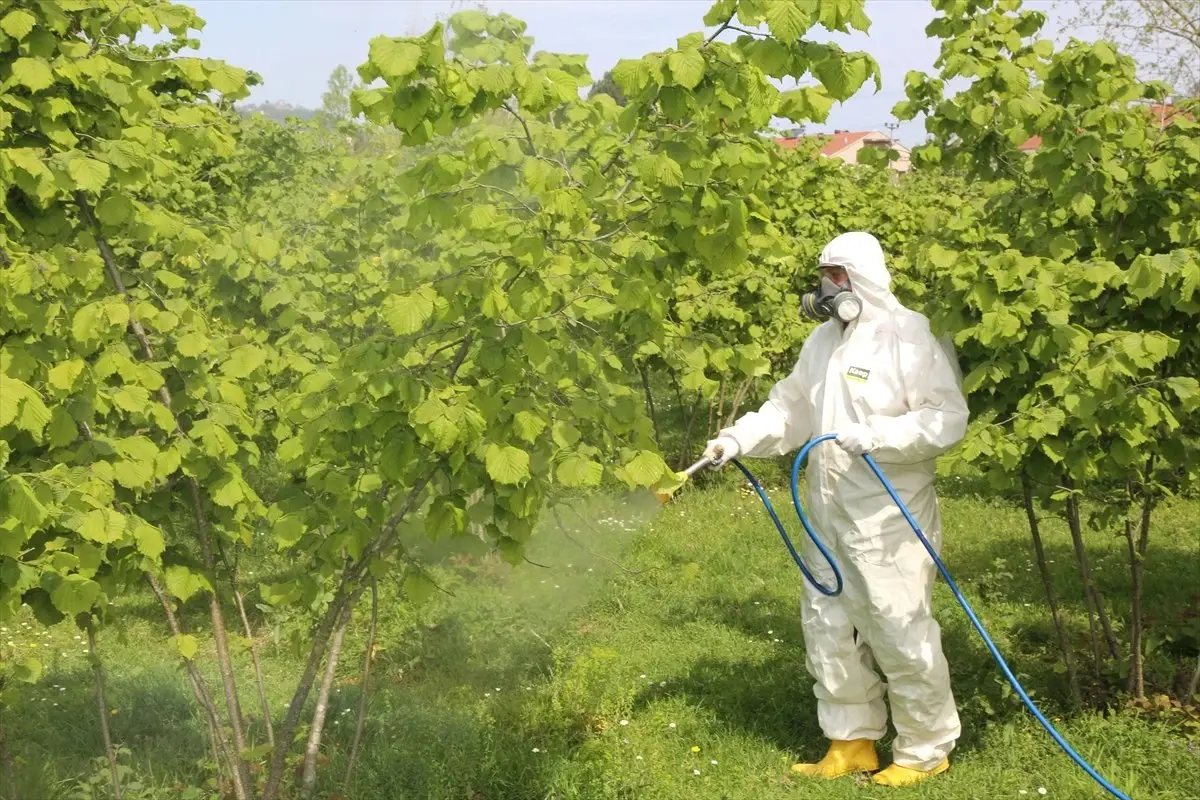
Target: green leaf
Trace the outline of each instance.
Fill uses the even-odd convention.
[[[99,220],[108,226],[118,226],[127,221],[133,214],[133,204],[125,194],[115,193],[107,196],[97,204],[96,215]]]
[[[77,542],[73,545],[72,550],[78,561],[77,571],[86,577],[93,577],[99,569],[104,560],[105,553],[102,549],[85,542]]]
[[[576,444],[580,440],[581,435],[578,429],[569,422],[562,420],[558,420],[553,423],[552,428],[552,437],[556,445],[560,447],[570,447]]]
[[[651,451],[643,450],[638,452],[634,458],[619,470],[622,477],[630,486],[650,486],[665,474],[670,473],[670,469],[659,455]]]
[[[114,337],[127,326],[130,318],[129,306],[122,300],[115,298],[109,298],[82,306],[75,314],[72,320],[72,334],[78,342],[87,346],[92,346],[106,337]]]
[[[16,9],[5,16],[0,22],[0,29],[10,36],[19,41],[24,39],[34,28],[36,23],[36,17],[23,9]]]
[[[9,477],[0,483],[0,497],[4,498],[3,506],[6,512],[22,523],[29,532],[36,531],[47,517],[49,512],[26,481],[20,475]]]
[[[43,668],[40,662],[35,659],[29,658],[10,664],[9,669],[9,674],[14,680],[28,684],[36,684],[40,679],[43,672]]]
[[[450,17],[452,26],[459,27],[464,31],[477,34],[485,31],[488,23],[488,15],[483,11],[475,9],[459,12]]]
[[[683,173],[678,163],[665,154],[646,155],[638,161],[637,168],[643,179],[653,179],[665,186],[672,187],[679,187],[683,181]]]
[[[490,319],[499,319],[509,307],[509,303],[508,298],[501,287],[497,285],[492,285],[486,294],[481,305],[481,313]]]
[[[259,259],[265,261],[272,261],[278,256],[279,250],[278,242],[273,238],[262,236],[257,236],[252,238],[249,244],[249,249],[251,253]]]
[[[408,335],[420,330],[432,315],[437,297],[436,290],[427,286],[409,294],[388,297],[383,301],[382,314],[389,327],[398,335]]]
[[[1177,377],[1166,378],[1166,384],[1179,399],[1184,410],[1189,412],[1200,408],[1200,381],[1192,377]]]
[[[109,165],[92,158],[80,156],[67,161],[67,171],[77,188],[87,191],[98,192],[107,183],[110,173]]]
[[[24,430],[40,440],[47,424],[51,421],[52,415],[39,393],[26,383],[0,372],[0,427],[12,424],[20,430]]]
[[[173,565],[166,568],[164,578],[166,587],[171,595],[185,602],[201,590],[211,591],[211,585],[205,577],[181,565]]]
[[[808,29],[811,24],[811,16],[801,5],[797,0],[772,0],[766,10],[766,21],[772,35],[787,44],[792,44],[799,40]],[[808,8],[814,7],[809,3]]]
[[[770,77],[779,78],[786,76],[792,63],[793,57],[791,49],[778,40],[773,38],[757,40],[747,48],[747,54],[751,63]]]
[[[488,446],[485,452],[485,464],[488,473],[495,482],[507,484],[516,484],[521,482],[529,476],[529,454],[522,449],[512,446],[504,446],[493,443]]]
[[[533,443],[546,427],[546,421],[540,416],[532,412],[523,410],[515,414],[514,425],[519,436],[526,442]]]
[[[405,77],[415,71],[421,62],[422,50],[421,46],[413,42],[386,36],[377,36],[369,41],[369,59],[385,80],[394,80]]]
[[[172,639],[178,651],[183,658],[188,661],[192,660],[198,651],[199,647],[198,639],[194,635],[188,634],[173,636]]]
[[[114,406],[130,413],[146,413],[151,403],[148,391],[142,387],[133,385],[127,385],[121,387],[110,395]]]
[[[868,77],[875,75],[878,90],[879,79],[878,66],[870,56],[864,53],[844,53],[835,51],[813,67],[813,73],[834,99],[845,101],[859,90]]]
[[[303,536],[307,529],[303,517],[296,514],[288,514],[277,520],[272,529],[272,536],[279,548],[283,549],[294,546]]]
[[[81,359],[76,358],[58,363],[49,370],[47,377],[48,385],[58,391],[65,394],[73,390],[78,379],[86,367],[86,363]]]
[[[115,463],[113,467],[113,476],[117,483],[126,488],[134,489],[143,488],[149,485],[154,480],[154,461],[144,461],[124,459]]]
[[[958,253],[943,247],[939,244],[935,243],[928,248],[927,255],[931,264],[941,270],[945,271],[953,267],[958,258]]]
[[[178,352],[185,357],[195,357],[200,355],[208,349],[209,343],[209,339],[203,334],[195,331],[191,331],[179,339],[176,346]]]
[[[667,61],[672,76],[677,84],[689,90],[697,86],[703,80],[706,65],[702,53],[696,49],[687,49],[689,50],[676,51],[669,54]]]
[[[516,539],[505,536],[498,540],[497,544],[497,548],[505,562],[513,566],[517,566],[524,562],[524,543]]]
[[[59,611],[68,616],[72,616],[90,611],[101,596],[102,590],[100,584],[79,574],[70,574],[63,577],[56,587],[51,592],[51,599],[54,605]]]
[[[712,27],[717,26],[729,20],[735,12],[737,5],[737,0],[718,0],[708,11],[703,18],[704,25]]]
[[[236,475],[227,472],[213,485],[212,500],[218,505],[229,508],[234,507],[246,497],[244,490],[244,481]]]
[[[597,486],[603,477],[603,465],[577,454],[572,454],[563,460],[556,469],[556,475],[558,482],[565,486],[574,487]]]
[[[246,74],[244,70],[225,63],[218,63],[209,73],[209,83],[215,90],[224,94],[236,94],[244,88],[246,80]]]
[[[39,92],[53,85],[54,81],[53,74],[49,66],[43,60],[27,57],[21,57],[12,62],[10,80],[19,85],[24,85],[33,92]]]
[[[1071,207],[1079,217],[1090,217],[1095,207],[1095,200],[1091,195],[1084,193],[1078,193],[1071,199]]]
[[[111,508],[100,508],[91,510],[82,515],[76,531],[86,539],[102,544],[107,544],[119,541],[125,533],[126,525],[126,520],[125,516]]]
[[[160,560],[165,549],[165,539],[161,529],[137,517],[132,517],[131,522],[131,532],[136,543],[137,550],[154,561]]]
[[[422,571],[412,571],[405,577],[403,585],[404,596],[414,607],[419,607],[428,601],[436,590],[436,585]]]
[[[246,378],[265,362],[266,354],[261,348],[254,345],[247,344],[236,347],[230,354],[228,359],[222,364],[221,369],[223,374],[236,379]]]
[[[787,91],[782,94],[779,115],[795,121],[812,120],[818,122],[825,122],[835,100],[823,86],[811,86]]]

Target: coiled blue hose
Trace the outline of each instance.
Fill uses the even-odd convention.
[[[1015,676],[956,584],[946,567],[895,490],[874,459],[868,454],[864,454],[864,459],[901,512],[926,550],[1009,682],[1032,714],[1047,731],[1063,751],[1109,793],[1120,800],[1130,800],[1129,796],[1123,793],[1104,778],[1072,748],[1035,705]],[[810,450],[818,444],[838,438],[836,433],[822,434],[809,441],[798,453],[794,460],[791,475],[791,490],[793,502],[804,529],[832,570],[835,577],[835,586],[831,588],[823,585],[815,579],[795,549],[771,503],[759,483],[749,470],[735,458],[731,460],[747,478],[770,515],[793,558],[808,581],[817,591],[827,596],[838,596],[843,590],[843,579],[832,555],[813,530],[800,502],[798,486],[800,468]]]

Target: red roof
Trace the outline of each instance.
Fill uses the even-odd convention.
[[[1176,112],[1174,105],[1158,104],[1150,104],[1146,108],[1149,114],[1158,118],[1160,131],[1178,115],[1183,112]],[[1035,151],[1042,145],[1042,138],[1038,136],[1033,136],[1016,148],[1021,151],[1030,152]],[[1187,118],[1191,119],[1192,114],[1184,114]]]
[[[814,137],[780,137],[775,140],[779,145],[787,149],[795,149],[802,140],[816,138],[824,141],[820,149],[821,155],[832,156],[856,142],[875,133],[874,131],[865,131],[855,132],[839,130],[832,134],[819,134]]]
[[[1041,145],[1042,141],[1042,137],[1038,136],[1034,136],[1016,148],[1019,150],[1029,152],[1037,150]]]

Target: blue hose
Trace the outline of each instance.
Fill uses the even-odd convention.
[[[1029,710],[1047,731],[1064,752],[1109,793],[1120,800],[1130,800],[1129,796],[1123,793],[1104,778],[1072,748],[1035,705],[1011,670],[965,598],[942,561],[899,496],[874,459],[867,453],[862,456],[897,506],[930,556],[1007,679]],[[759,483],[746,467],[735,458],[731,462],[741,470],[755,490],[770,515],[793,558],[808,581],[819,592],[827,596],[838,596],[843,590],[843,578],[831,554],[812,529],[800,501],[798,487],[800,468],[810,450],[818,444],[838,438],[836,433],[821,435],[809,441],[799,452],[794,460],[791,475],[791,492],[794,505],[805,530],[831,568],[837,584],[832,588],[823,585],[815,579],[798,554],[771,503]]]

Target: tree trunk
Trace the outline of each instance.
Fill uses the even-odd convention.
[[[344,638],[353,610],[352,604],[347,603],[331,640],[324,676],[318,694],[304,759],[301,796],[306,800],[312,797],[315,790],[317,774],[317,759],[327,713],[329,697],[336,673]]]
[[[317,671],[334,630],[335,625],[349,599],[346,585],[343,581],[313,635],[313,643],[303,672],[281,728],[269,767],[267,782],[263,794],[263,800],[273,800],[279,791],[288,750],[288,744],[295,733],[304,704],[315,680]]]
[[[242,755],[248,748],[232,660],[228,645],[227,632],[218,593],[214,590],[209,597],[209,607],[213,637],[236,757],[231,766],[247,790],[253,785],[250,777],[249,766]],[[205,517],[198,484],[191,477],[187,481],[203,560],[210,575],[216,575],[216,565],[213,550],[212,533]]]
[[[727,384],[726,378],[722,378],[719,385],[719,391],[717,401],[715,408],[715,416],[710,415],[708,431],[708,436],[711,436],[719,428],[720,422],[724,416],[724,408]]]
[[[302,674],[277,737],[277,743],[272,754],[262,800],[274,800],[280,789],[288,751],[299,723],[301,714],[337,621],[346,605],[352,608],[367,586],[358,583],[366,574],[372,559],[387,549],[395,539],[400,522],[419,505],[425,488],[445,463],[440,460],[410,489],[400,507],[385,523],[384,532],[364,552],[360,560],[345,570],[341,581],[313,636],[313,643]]]
[[[746,394],[754,382],[754,378],[747,378],[739,387],[732,402],[729,413],[724,424],[725,427],[730,427],[736,422],[737,414],[740,409]]]
[[[1036,560],[1055,627],[1067,675],[1068,685],[1073,704],[1077,709],[1082,707],[1083,703],[1081,690],[1068,635],[1060,613],[1051,575],[1048,568],[1040,532],[1040,526],[1033,500],[1032,488],[1028,475],[1023,473],[1021,477],[1026,513],[1035,551]]]
[[[1100,592],[1094,580],[1082,537],[1081,515],[1077,496],[1073,494],[1068,501],[1068,521],[1085,588],[1099,620],[1104,634],[1104,640],[1107,645],[1109,656],[1114,659],[1119,657],[1120,649]],[[1066,486],[1073,491],[1075,487],[1072,478],[1066,477]]]
[[[246,613],[242,594],[235,586],[233,593],[245,634],[248,640],[250,653],[256,678],[257,689],[268,742],[274,748],[275,742],[271,711],[260,662],[258,656],[253,632]]]
[[[1075,547],[1075,563],[1078,564],[1084,586],[1084,606],[1087,610],[1087,632],[1092,641],[1092,668],[1098,682],[1103,680],[1100,674],[1100,664],[1104,659],[1104,655],[1100,647],[1100,638],[1096,628],[1096,609],[1093,605],[1093,601],[1087,576],[1091,572],[1087,568],[1087,556],[1084,552],[1084,542],[1075,535],[1076,526],[1072,521],[1075,514],[1075,500],[1067,500],[1067,526],[1070,530],[1070,537]]]
[[[355,769],[364,727],[368,695],[368,685],[376,636],[378,611],[378,595],[376,581],[371,582],[371,599],[372,603],[369,629],[364,658],[362,675],[360,687],[360,700],[356,723],[355,733],[344,780],[343,792],[348,796],[350,795],[353,773]]]
[[[693,432],[693,427],[702,399],[702,394],[697,392],[695,401],[687,418],[684,444],[678,460],[679,468],[681,469],[687,466],[692,450]]]
[[[1132,616],[1130,630],[1130,666],[1127,690],[1140,700],[1145,697],[1144,672],[1144,614],[1143,609],[1144,587],[1144,561],[1147,552],[1153,505],[1153,497],[1148,488],[1142,485],[1141,514],[1138,538],[1135,542],[1132,520],[1125,519],[1125,532],[1130,560],[1132,603]],[[1127,488],[1131,506],[1136,502],[1135,487],[1128,481]],[[1148,483],[1153,465],[1151,460],[1147,466],[1146,482]]]
[[[685,424],[687,419],[686,412],[686,407],[678,377],[674,370],[670,370],[670,375],[675,394],[677,412],[680,424]],[[675,460],[678,469],[683,469],[685,465],[683,463],[688,451],[684,449]]]
[[[648,365],[643,363],[640,368],[641,377],[648,414],[652,423],[656,445],[661,453],[662,450],[662,441],[649,379],[649,373]]]
[[[88,638],[89,654],[94,676],[101,733],[106,756],[109,765],[111,781],[115,800],[121,800],[122,793],[116,752],[113,746],[109,723],[109,710],[106,698],[105,677],[102,664],[96,651],[96,640],[93,622],[89,617],[86,629]]]
[[[214,747],[218,744],[229,767],[236,800],[249,800],[249,785],[242,782],[240,771],[235,768],[235,759],[240,759],[240,755],[232,752],[229,742],[222,729],[216,705],[201,674],[193,661],[189,659],[183,659],[197,702],[206,713],[210,728],[214,735]],[[175,637],[183,636],[183,632],[164,589],[153,575],[147,574],[146,579],[164,611],[170,630]],[[218,759],[217,768],[220,772],[220,760]]]

